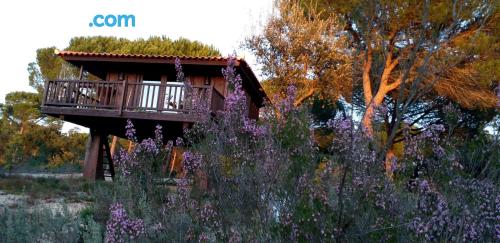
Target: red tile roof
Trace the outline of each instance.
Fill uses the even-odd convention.
[[[215,56],[184,56],[164,55],[160,55],[138,54],[128,54],[106,53],[83,52],[71,51],[56,51],[56,54],[62,57],[103,57],[126,58],[130,58],[153,59],[173,59],[178,58],[181,60],[196,60],[211,61],[209,60],[218,61],[227,61],[228,59],[227,57]],[[237,58],[238,61],[244,61],[243,59]]]

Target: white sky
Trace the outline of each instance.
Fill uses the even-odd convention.
[[[180,1],[162,0],[47,0],[41,1],[16,0],[14,1],[0,1],[0,30],[1,34],[0,43],[0,102],[4,102],[5,95],[12,91],[32,91],[28,84],[27,64],[35,60],[36,49],[44,47],[55,46],[60,49],[67,47],[70,39],[75,36],[88,36],[101,35],[131,38],[147,38],[154,35],[165,35],[173,39],[183,37],[213,45],[219,49],[224,56],[236,50],[239,55],[244,55],[256,73],[258,73],[253,56],[240,49],[240,44],[247,36],[258,31],[272,10],[273,0],[184,0]],[[89,27],[89,23],[96,14],[108,15],[131,14],[135,15],[136,23],[135,28],[101,27]]]

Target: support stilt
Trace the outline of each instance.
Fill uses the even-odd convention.
[[[113,179],[115,175],[114,165],[113,162],[113,158],[112,160],[113,155],[110,149],[109,143],[107,139],[104,139],[104,148],[106,153],[106,157],[108,161],[108,168],[111,178]],[[113,142],[115,137],[116,139],[116,136],[114,136],[113,140]]]
[[[104,179],[104,176],[102,162],[102,135],[95,130],[91,129],[89,139],[87,143],[83,174],[84,178],[86,178],[93,181],[97,179]]]

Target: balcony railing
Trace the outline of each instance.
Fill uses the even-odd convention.
[[[163,83],[146,81],[139,83],[129,83],[118,81],[93,81],[71,80],[52,80],[47,82],[45,87],[44,106],[61,107],[69,107],[79,109],[93,109],[116,110],[117,112],[130,111],[156,112],[165,113],[180,113],[189,114],[196,110],[196,104],[201,103],[208,105],[212,112],[222,109],[224,102],[224,96],[211,86],[207,85],[201,86],[187,86],[182,83],[174,82],[169,82]]]

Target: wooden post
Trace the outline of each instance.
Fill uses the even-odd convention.
[[[83,68],[83,65],[84,64],[80,65],[79,78],[80,82],[83,78],[83,74],[84,70]]]
[[[128,87],[127,89],[128,83],[128,77],[124,77],[124,79],[122,81],[122,86],[120,100],[119,109],[119,113],[120,117],[122,115],[126,100],[126,94],[128,91]]]
[[[97,161],[95,179],[98,180],[103,180],[105,179],[104,174],[104,168],[103,164],[104,156],[104,141],[107,140],[107,136],[105,136],[101,134],[99,134],[100,138],[99,144],[98,159]]]
[[[103,148],[102,141],[103,137],[100,133],[95,130],[91,129],[90,132],[90,136],[86,148],[86,153],[84,165],[83,176],[88,179],[93,181],[97,179],[104,179],[104,174],[102,162],[103,158],[102,159]]]
[[[128,153],[131,153],[133,146],[132,140],[131,142],[129,139],[128,150],[127,148]]]
[[[112,157],[115,153],[117,141],[118,137],[117,136],[113,136],[110,150],[110,154]]]
[[[171,177],[173,172],[174,171],[177,157],[177,150],[179,150],[175,147],[172,148],[172,153],[173,157],[170,161],[171,164],[169,172],[169,177]]]
[[[111,178],[114,178],[115,174],[114,166],[113,161],[113,157],[111,152],[110,149],[109,143],[107,137],[106,137],[103,142],[104,143],[104,147],[107,157],[108,161],[109,171],[111,175]],[[113,137],[116,138],[116,136]]]
[[[157,103],[157,111],[160,112],[164,110],[164,106],[165,96],[167,85],[167,76],[165,75],[161,75],[161,79],[159,87],[159,93]],[[168,104],[167,105],[168,107]]]
[[[48,91],[50,82],[49,80],[46,80],[44,85],[43,98],[41,105],[42,106],[44,106],[46,101],[47,101],[47,97],[49,92],[49,89]]]

